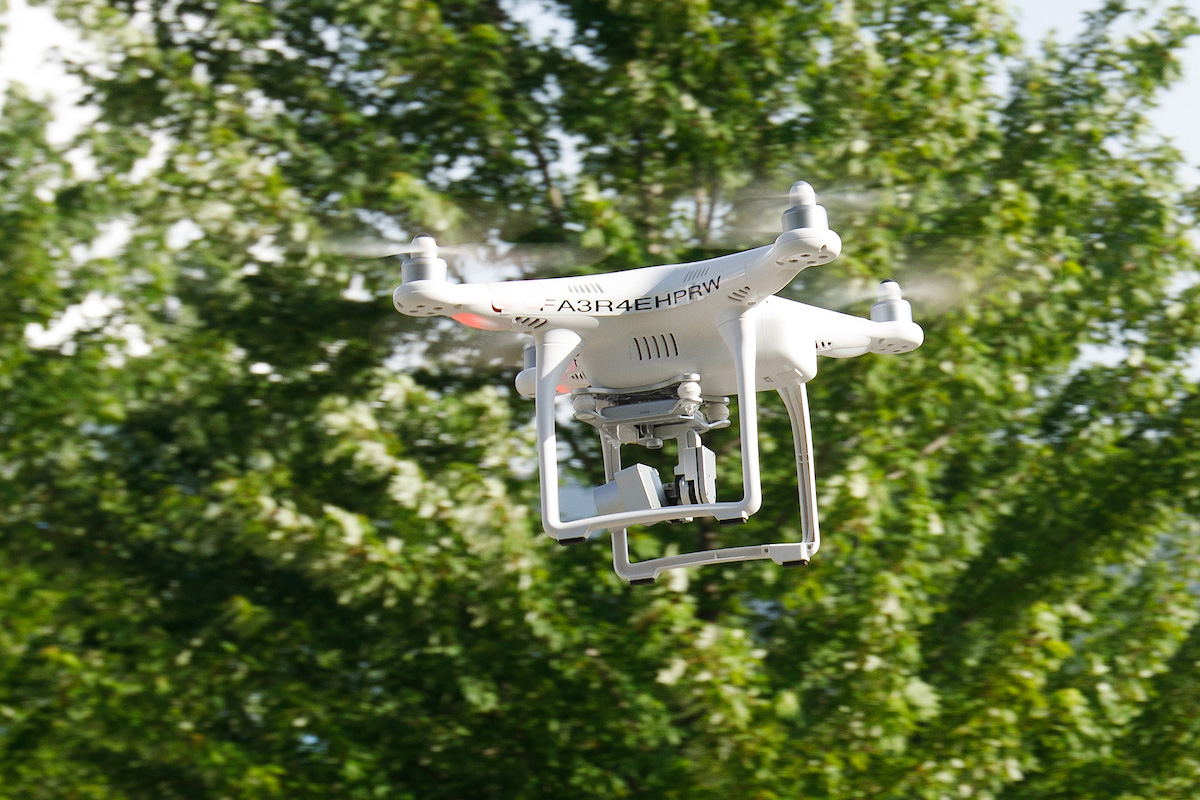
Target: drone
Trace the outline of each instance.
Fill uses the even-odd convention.
[[[443,316],[484,331],[514,331],[532,336],[514,385],[520,395],[534,399],[541,507],[545,533],[562,545],[582,542],[605,530],[611,532],[614,571],[631,585],[652,584],[664,570],[767,558],[781,566],[806,565],[820,547],[812,440],[806,384],[818,374],[817,356],[848,358],[870,353],[898,355],[920,347],[925,336],[895,280],[882,281],[867,319],[775,296],[804,269],[832,262],[841,252],[841,240],[808,182],[792,185],[780,235],[772,244],[702,261],[646,267],[599,275],[476,283],[451,283],[433,237],[423,234],[414,238],[402,266],[402,283],[393,293],[393,305],[402,314],[417,317]],[[722,524],[741,524],[761,508],[757,392],[777,390],[786,408],[793,434],[799,495],[800,541],[711,549],[630,562],[627,532],[630,526],[711,518]],[[567,520],[560,505],[559,464],[555,399],[570,394],[573,419],[596,428],[601,442],[605,482],[591,489],[591,503]],[[717,500],[716,453],[703,444],[704,434],[730,426],[731,395],[736,395],[742,466],[742,498]],[[668,439],[677,444],[678,463],[666,482],[654,467],[641,463],[622,466],[622,447],[630,444],[657,451]]]

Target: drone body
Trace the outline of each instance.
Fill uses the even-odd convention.
[[[704,564],[768,558],[782,565],[806,564],[820,546],[806,385],[817,373],[817,355],[836,357],[909,352],[923,343],[923,333],[895,282],[883,282],[869,320],[774,296],[804,269],[833,261],[842,247],[809,185],[800,181],[791,190],[792,207],[782,215],[784,231],[772,245],[698,262],[644,268],[596,276],[475,284],[450,284],[431,237],[418,237],[393,298],[397,311],[414,316],[445,316],[483,330],[513,330],[531,334],[534,342],[515,384],[520,394],[535,398],[543,522],[546,532],[561,543],[581,542],[600,529],[612,531],[616,572],[631,583],[650,583],[665,569]],[[802,529],[801,541],[703,551],[633,563],[629,562],[626,527],[709,516],[723,523],[743,522],[761,507],[756,393],[778,390],[790,415],[795,443]],[[571,392],[575,418],[598,428],[607,482],[593,490],[596,512],[565,521],[560,510],[554,399]],[[743,487],[740,500],[716,500],[715,455],[700,440],[707,431],[729,426],[729,395],[737,394]],[[641,463],[622,469],[620,455],[623,444],[659,449],[667,438],[677,441],[679,461],[671,481],[663,483],[656,471]]]

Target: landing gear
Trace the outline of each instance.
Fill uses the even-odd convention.
[[[700,374],[683,374],[660,384],[619,389],[587,388],[574,392],[574,417],[595,427],[600,434],[606,482],[592,491],[596,512],[564,521],[560,510],[558,456],[554,401],[583,343],[578,333],[561,327],[536,332],[533,362],[534,394],[543,527],[554,540],[573,539],[602,530],[611,531],[614,571],[628,582],[654,580],[663,570],[766,558],[778,564],[807,560],[819,549],[806,394],[798,372],[778,388],[792,421],[801,491],[802,541],[722,548],[670,555],[635,563],[629,560],[627,526],[708,517],[720,522],[743,522],[762,506],[762,489],[759,462],[756,375],[756,315],[743,313],[718,322],[717,330],[731,352],[737,389],[742,497],[737,500],[716,501],[715,454],[701,443],[704,433],[730,425],[728,398],[703,395]],[[665,485],[657,470],[643,463],[621,468],[621,446],[632,443],[651,449],[661,448],[667,438],[677,441],[679,458],[672,477]]]

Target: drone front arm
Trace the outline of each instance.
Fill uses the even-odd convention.
[[[827,227],[807,227],[784,231],[766,253],[750,266],[745,276],[746,286],[759,301],[776,294],[784,288],[802,271],[810,267],[824,265],[836,259],[841,251],[841,240],[837,233]]]

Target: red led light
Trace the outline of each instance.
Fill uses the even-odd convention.
[[[507,330],[509,327],[504,321],[492,319],[471,313],[465,312],[451,315],[451,319],[470,327],[481,330],[492,331]]]

